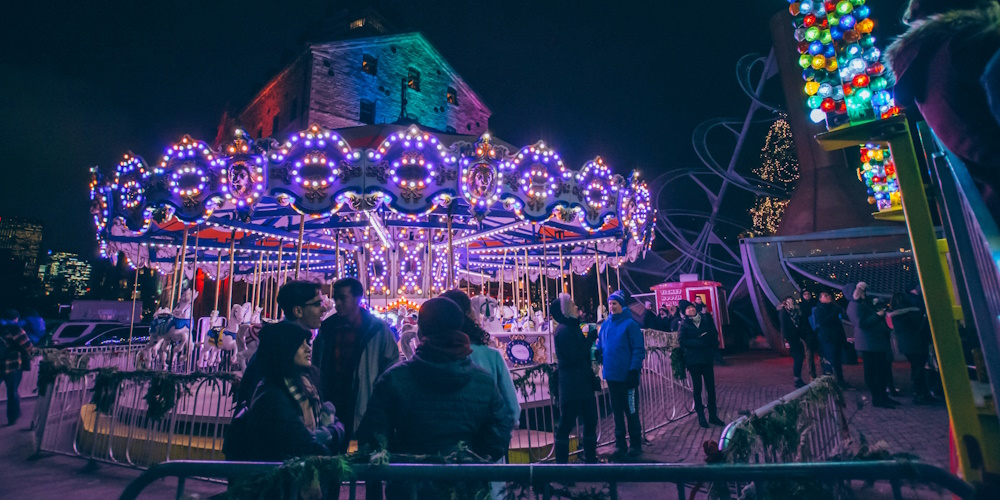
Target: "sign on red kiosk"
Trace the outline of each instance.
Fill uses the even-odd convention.
[[[687,281],[683,282],[675,282],[661,283],[651,288],[656,297],[656,306],[657,310],[662,306],[677,306],[681,299],[694,303],[699,299],[705,304],[706,308],[711,314],[719,335],[720,348],[725,348],[722,332],[722,325],[729,323],[728,310],[726,306],[726,292],[720,283],[712,281]]]

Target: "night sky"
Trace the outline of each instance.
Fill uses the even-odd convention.
[[[301,43],[315,22],[342,7],[344,2],[234,0],[162,2],[107,1],[87,2],[44,1],[6,4],[0,38],[0,146],[3,176],[0,214],[36,217],[45,223],[45,247],[96,255],[87,191],[88,167],[98,165],[111,170],[129,149],[151,161],[184,133],[211,142],[223,111],[239,109],[280,67],[303,49]],[[769,18],[789,5],[786,0],[720,1],[714,2],[440,1],[373,1],[389,19],[404,19],[400,31],[421,30],[491,107],[490,132],[517,146],[544,140],[577,169],[599,153],[621,174],[638,167],[649,180],[665,170],[699,165],[691,147],[691,132],[700,121],[719,116],[743,116],[748,104],[734,79],[734,65],[743,54],[770,50]],[[900,29],[897,20],[905,1],[871,0],[881,46]]]

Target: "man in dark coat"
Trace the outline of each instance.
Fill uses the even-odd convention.
[[[863,282],[846,284],[843,290],[845,297],[851,297],[847,310],[847,314],[854,327],[854,346],[861,354],[864,365],[864,380],[871,394],[872,405],[881,408],[893,408],[899,403],[889,398],[887,392],[889,365],[888,354],[891,350],[890,337],[890,330],[885,320],[885,311],[876,309],[866,296],[867,285]]]
[[[929,352],[931,341],[929,334],[929,327],[926,331],[924,326],[927,321],[922,309],[913,305],[906,293],[896,292],[893,297],[889,314],[892,324],[892,336],[895,341],[898,351],[909,360],[911,371],[911,379],[914,391],[913,402],[918,405],[931,404],[936,401],[930,396],[925,367],[929,359]]]
[[[361,421],[377,378],[400,359],[399,349],[395,337],[386,323],[372,315],[360,305],[363,294],[363,287],[359,281],[353,278],[342,278],[333,284],[336,313],[324,321],[315,340],[313,363],[320,371],[320,393],[325,401],[330,401],[335,406],[348,434],[348,439],[352,439]]]
[[[793,374],[795,387],[803,387],[805,383],[801,376],[803,361],[809,353],[812,378],[816,377],[815,363],[812,354],[807,348],[807,325],[802,324],[808,320],[802,316],[801,311],[792,296],[786,296],[779,305],[779,318],[780,330],[784,340],[788,343],[789,352],[793,359]]]
[[[598,417],[594,398],[595,388],[595,376],[591,361],[591,349],[597,336],[596,332],[591,331],[586,337],[581,330],[578,308],[569,294],[562,293],[551,303],[550,310],[554,320],[558,323],[554,339],[556,355],[558,360],[560,421],[555,435],[555,453],[556,463],[568,463],[569,434],[575,425],[578,415],[583,421],[583,443],[585,463],[597,463],[596,447],[597,441],[596,429]]]
[[[511,422],[501,395],[492,377],[482,369],[473,365],[469,357],[472,351],[468,336],[460,331],[464,318],[460,308],[449,299],[440,297],[426,301],[421,305],[418,318],[418,337],[420,341],[413,358],[393,366],[377,381],[365,414],[357,432],[359,444],[375,447],[384,442],[391,454],[412,454],[445,455],[455,451],[461,442],[466,443],[472,452],[493,463],[506,455],[511,435]],[[403,485],[390,484],[386,492],[388,498],[409,498],[409,490]],[[419,498],[444,498],[430,486],[420,486]]]
[[[12,309],[4,312],[0,326],[0,342],[4,342],[6,357],[1,360],[4,364],[3,376],[0,381],[5,383],[8,397],[6,412],[8,425],[14,425],[20,416],[20,404],[19,387],[23,372],[30,370],[32,348],[30,340],[20,326],[19,313]]]
[[[842,363],[843,359],[843,349],[846,342],[846,336],[841,318],[844,313],[843,309],[834,301],[830,293],[824,291],[819,294],[819,302],[814,309],[818,330],[818,338],[824,360],[823,369],[824,374],[828,375],[832,372],[835,376],[838,384],[845,386],[846,382],[843,377]]]
[[[718,349],[719,341],[714,322],[710,314],[702,314],[698,312],[697,306],[685,300],[681,300],[679,308],[685,311],[686,319],[680,324],[679,343],[684,350],[684,360],[692,379],[695,410],[699,423],[702,427],[707,428],[710,423],[714,425],[725,425],[718,417],[714,376],[715,353]],[[704,408],[702,401],[702,389],[703,385],[707,393],[708,399],[708,420],[705,419]]]

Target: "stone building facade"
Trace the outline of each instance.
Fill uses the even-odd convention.
[[[478,135],[487,131],[491,110],[421,33],[394,34],[310,44],[300,56],[270,81],[236,117],[236,122],[254,138],[271,137],[282,140],[290,133],[314,124],[334,129],[372,124],[393,123],[404,117],[425,127],[446,133]],[[404,97],[406,101],[405,116],[401,114]]]

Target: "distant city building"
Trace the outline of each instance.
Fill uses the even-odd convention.
[[[269,81],[235,117],[235,122],[225,116],[220,132],[238,125],[254,138],[271,137],[284,140],[288,134],[315,124],[332,129],[402,122],[414,122],[442,133],[476,135],[486,132],[491,111],[477,94],[420,32],[391,34],[383,18],[371,9],[363,9],[353,14],[349,11],[328,21],[323,32],[310,35],[313,40],[297,58]]]
[[[86,294],[89,288],[91,273],[91,265],[74,253],[49,251],[43,264],[38,271],[38,275],[42,283],[46,295],[70,295],[76,297]]]
[[[9,216],[2,216],[0,220],[0,258],[7,258],[19,261],[24,267],[24,276],[37,276],[41,249],[43,226],[40,221],[33,219]]]

